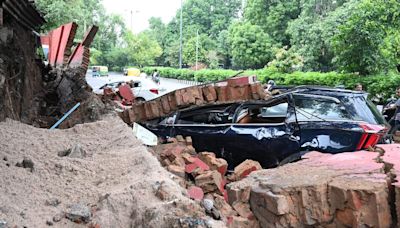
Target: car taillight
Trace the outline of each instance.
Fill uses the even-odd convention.
[[[376,125],[363,123],[358,125],[363,129],[363,133],[357,146],[357,150],[366,149],[369,147],[372,147],[376,145],[387,129],[380,125]]]
[[[150,89],[150,93],[151,92],[155,94],[158,94],[158,92],[159,94],[158,89]]]

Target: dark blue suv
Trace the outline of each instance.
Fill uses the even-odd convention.
[[[264,168],[272,167],[298,159],[304,154],[310,151],[319,151],[325,153],[336,153],[360,150],[376,145],[385,135],[387,131],[387,124],[383,117],[376,108],[367,98],[367,93],[346,90],[321,87],[302,86],[291,89],[264,101],[250,101],[210,105],[180,110],[160,121],[147,122],[146,127],[157,135],[163,137],[173,137],[177,135],[191,136],[196,151],[210,151],[227,160],[231,169],[246,159],[252,159],[260,162]]]

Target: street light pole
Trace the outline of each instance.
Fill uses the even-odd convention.
[[[183,4],[183,0],[181,0],[181,5],[180,20],[180,42],[179,57],[179,68],[182,69],[182,34],[183,24],[182,20]]]
[[[131,24],[131,31],[133,34],[133,10],[129,11],[131,12],[131,22],[130,20]]]

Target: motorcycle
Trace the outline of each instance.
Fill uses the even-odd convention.
[[[392,119],[396,111],[396,103],[397,99],[393,98],[389,98],[386,103],[383,107],[382,112],[382,114],[388,122]]]

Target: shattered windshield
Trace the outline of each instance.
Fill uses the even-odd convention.
[[[298,121],[308,121],[312,120],[316,121],[327,120],[352,120],[351,115],[347,112],[345,107],[341,103],[337,103],[331,100],[320,99],[300,98],[295,98],[295,106],[297,118]]]

